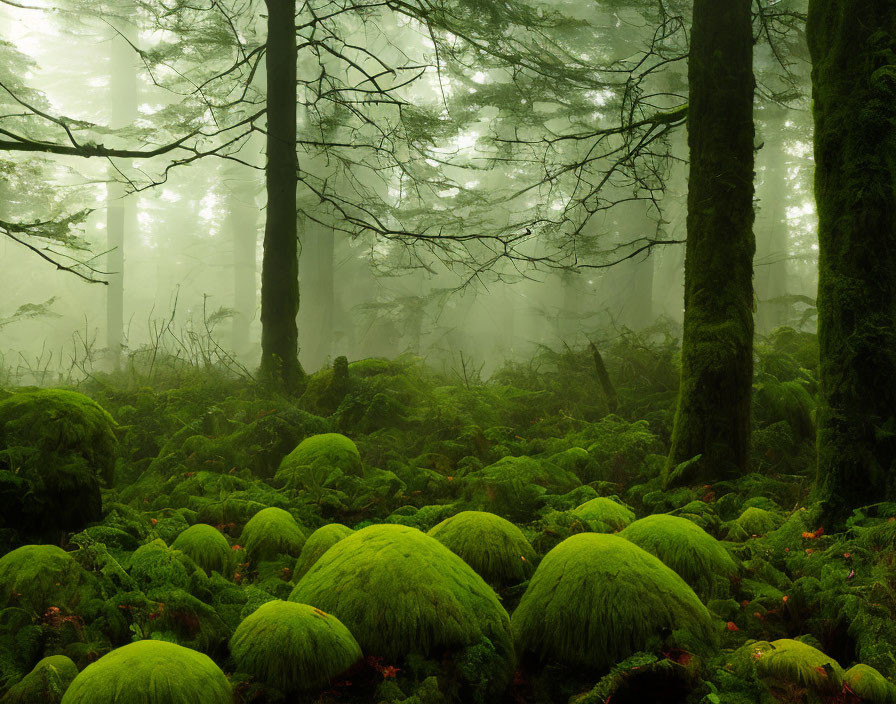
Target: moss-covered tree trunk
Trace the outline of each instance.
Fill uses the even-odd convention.
[[[701,454],[701,461],[691,465],[687,477],[672,474],[673,481],[716,480],[745,471],[748,461],[752,372],[753,313],[752,262],[755,246],[753,231],[753,182],[754,142],[751,7],[750,0],[695,0],[689,59],[689,130],[690,165],[685,272],[685,305],[681,384],[668,465],[668,469]]]
[[[818,497],[824,501],[829,520],[847,516],[852,508],[896,497],[896,247],[896,5],[890,0],[811,0],[807,32],[811,54],[815,129],[815,188],[819,221],[819,290],[818,297],[821,398],[818,438]]]
[[[261,301],[262,345],[261,373],[264,378],[289,392],[299,390],[305,375],[298,360],[298,333],[296,319],[299,303],[298,256],[296,192],[297,184],[296,121],[296,106],[297,48],[296,43],[295,0],[265,0],[268,12],[266,53],[267,107],[266,189],[268,198],[265,225]]]

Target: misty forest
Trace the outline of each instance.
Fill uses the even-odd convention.
[[[0,0],[0,704],[896,704],[896,3],[883,0]]]

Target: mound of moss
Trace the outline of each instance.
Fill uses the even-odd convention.
[[[335,617],[309,605],[277,600],[265,603],[239,625],[230,641],[230,650],[239,670],[255,677],[266,685],[287,693],[313,690],[321,688],[361,659],[362,653],[359,645],[347,628]]]
[[[2,704],[59,704],[65,691],[78,674],[78,669],[75,663],[68,657],[61,655],[54,655],[42,659],[35,666],[23,679],[10,689],[2,699]]]
[[[622,530],[635,520],[635,514],[627,507],[607,497],[598,497],[584,503],[574,509],[574,513],[587,523],[594,532],[603,533],[613,533]]]
[[[812,646],[797,640],[787,639],[780,639],[767,644],[768,647],[757,647],[755,663],[757,674],[767,680],[810,688],[823,693],[835,693],[841,691],[845,673],[836,661]]]
[[[689,649],[705,649],[716,642],[716,635],[709,612],[686,582],[657,558],[619,536],[584,532],[566,539],[547,554],[538,567],[511,621],[518,654],[542,662],[553,661],[579,669],[602,671],[638,651],[656,651],[668,644]]]
[[[509,619],[494,592],[472,568],[438,541],[411,527],[392,525],[373,525],[358,531],[333,545],[298,583],[290,595],[290,601],[309,604],[336,616],[355,636],[365,653],[398,660],[412,653],[426,655],[458,650],[479,643],[483,637],[489,639],[506,666],[496,677],[496,686],[512,672],[513,653]]]
[[[97,595],[98,589],[93,577],[80,566],[69,553],[56,546],[48,545],[25,545],[6,554],[0,559],[0,609],[15,606],[40,615],[53,605],[71,612]]]
[[[305,439],[288,455],[281,462],[280,469],[307,467],[323,464],[328,468],[336,469],[347,475],[361,476],[363,474],[360,454],[354,442],[344,435],[337,433],[327,433],[311,436]]]
[[[329,548],[355,531],[341,524],[335,523],[322,526],[309,535],[293,570],[293,579],[298,580],[307,572]]]
[[[863,701],[872,704],[896,704],[896,687],[874,668],[864,664],[856,664],[844,673],[844,684]]]
[[[172,544],[172,548],[181,551],[208,574],[214,571],[227,575],[231,562],[232,551],[229,542],[219,531],[212,526],[205,524],[195,524],[179,534]]]
[[[244,526],[240,540],[250,559],[254,562],[273,560],[279,555],[288,555],[295,558],[301,554],[306,537],[293,516],[283,509],[274,507],[269,507],[255,514]]]
[[[723,544],[711,536],[694,523],[684,518],[661,514],[656,514],[637,520],[624,529],[619,535],[657,557],[678,574],[702,597],[721,596],[729,591],[729,578],[738,572],[737,564]]]
[[[529,578],[534,570],[535,552],[531,545],[519,528],[505,519],[487,512],[465,511],[438,523],[428,533],[471,566],[487,583],[498,586],[507,586],[520,583]]]
[[[188,586],[191,574],[196,570],[196,566],[182,553],[169,547],[160,539],[156,539],[141,546],[132,554],[127,562],[127,566],[130,576],[145,590],[162,587],[178,587],[183,588]]]
[[[207,655],[169,642],[144,640],[115,649],[87,667],[75,678],[62,699],[62,704],[232,704],[231,688],[224,674]]]
[[[747,536],[762,536],[776,529],[782,522],[780,516],[770,511],[757,507],[753,506],[745,509],[741,514],[734,522]]]
[[[88,397],[76,392],[54,389],[40,389],[16,393],[0,401],[0,468],[0,526],[48,534],[55,530],[76,531],[101,518],[100,480],[111,485],[116,451],[115,422],[105,410]]]

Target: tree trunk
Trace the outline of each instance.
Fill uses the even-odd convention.
[[[689,63],[690,110],[688,119],[690,162],[685,279],[685,303],[681,383],[666,477],[671,482],[716,480],[742,474],[748,467],[752,370],[753,317],[752,261],[755,248],[753,232],[753,95],[751,9],[749,0],[695,0]],[[701,461],[690,464],[687,478],[671,472],[677,465],[701,454]]]
[[[267,90],[267,110],[266,189],[268,195],[263,254],[261,302],[262,344],[261,374],[266,380],[290,393],[298,392],[304,382],[304,372],[298,360],[298,334],[296,318],[299,307],[296,194],[298,161],[296,151],[296,63],[297,57],[295,20],[296,0],[265,0],[268,11],[266,66]]]
[[[852,508],[896,498],[896,315],[896,127],[892,116],[896,87],[896,7],[891,0],[811,0],[807,30],[813,66],[812,74],[815,129],[815,191],[818,210],[819,268],[818,302],[821,398],[818,435],[818,466],[817,497],[823,501],[829,522],[847,517]]]

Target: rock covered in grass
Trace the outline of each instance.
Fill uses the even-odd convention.
[[[224,674],[209,657],[196,651],[168,642],[143,640],[115,649],[87,667],[75,678],[62,699],[62,704],[232,704],[231,688]]]
[[[40,616],[49,608],[53,606],[72,611],[97,595],[98,589],[92,575],[85,571],[70,554],[55,545],[25,545],[0,557],[0,609],[15,606]]]
[[[865,664],[856,664],[844,673],[844,682],[862,701],[872,704],[896,704],[896,686],[885,678],[877,669]]]
[[[341,540],[355,531],[339,523],[332,523],[315,530],[307,539],[293,571],[293,579],[298,580],[307,572],[328,549]]]
[[[65,691],[78,674],[78,668],[70,658],[62,655],[54,655],[42,659],[35,666],[24,678],[11,688],[1,700],[3,704],[59,704]]]
[[[763,678],[774,683],[780,683],[805,687],[824,693],[836,693],[841,691],[845,673],[835,660],[816,648],[806,643],[791,639],[780,639],[770,643],[759,641],[753,645],[756,671]]]
[[[290,601],[309,604],[335,616],[352,632],[366,654],[398,660],[412,653],[427,655],[456,650],[479,644],[483,637],[488,638],[503,659],[505,667],[499,678],[507,678],[512,671],[513,654],[509,618],[494,592],[472,568],[438,541],[411,527],[392,525],[374,525],[360,530],[338,542],[326,552],[298,583],[290,595]]]
[[[323,464],[328,468],[337,469],[344,474],[358,476],[363,475],[360,454],[354,442],[344,435],[337,433],[325,433],[311,436],[305,439],[288,455],[281,462],[281,470],[285,468],[311,467],[318,463]]]
[[[509,521],[491,513],[475,511],[464,511],[439,523],[427,533],[468,563],[489,585],[506,586],[520,583],[529,578],[534,570],[536,553],[519,528]]]
[[[625,505],[606,497],[598,497],[584,503],[574,509],[574,513],[587,523],[593,531],[601,533],[613,533],[622,530],[635,520],[635,514]]]
[[[361,659],[362,653],[359,645],[347,628],[335,617],[309,605],[277,600],[265,603],[239,624],[230,641],[230,650],[239,670],[248,673],[266,685],[286,693],[307,691],[321,688]]]
[[[537,568],[519,605],[513,614],[512,625],[518,654],[543,662],[554,661],[575,668],[601,671],[639,651],[657,650],[666,645],[707,647],[717,641],[710,613],[686,582],[657,558],[619,536],[593,533],[584,533],[567,538],[548,553]]]
[[[244,526],[240,540],[250,559],[254,562],[276,559],[277,555],[288,555],[295,558],[301,554],[306,538],[305,534],[291,514],[281,508],[269,507],[255,514]]]
[[[657,557],[678,574],[703,598],[723,595],[729,591],[729,577],[737,574],[737,564],[723,544],[711,536],[693,522],[683,518],[662,514],[656,514],[633,522],[621,532],[621,536]]]
[[[782,522],[780,516],[770,511],[757,507],[748,507],[742,513],[734,522],[748,537],[755,535],[760,536],[767,534],[779,526]]]
[[[172,548],[181,551],[208,574],[214,571],[224,574],[228,574],[232,559],[232,549],[226,538],[215,528],[207,524],[195,524],[179,534],[172,544]]]

